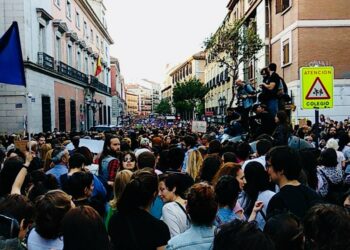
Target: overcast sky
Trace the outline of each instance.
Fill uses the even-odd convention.
[[[111,46],[111,56],[119,58],[122,73],[126,79],[126,83],[137,82],[143,78],[160,83],[164,81],[167,63],[173,65],[182,62],[192,55],[202,50],[203,42],[205,38],[216,31],[227,13],[226,6],[229,0],[103,0],[107,10],[107,20],[108,30],[113,39],[115,44]]]

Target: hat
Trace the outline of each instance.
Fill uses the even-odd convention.
[[[148,138],[142,138],[140,142],[140,145],[143,146],[147,146],[151,143],[150,142]]]

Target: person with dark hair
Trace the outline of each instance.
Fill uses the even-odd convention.
[[[200,172],[200,180],[202,181],[206,181],[209,183],[211,183],[215,175],[221,166],[221,159],[217,156],[207,156],[206,160],[205,158]]]
[[[68,150],[65,149],[61,147],[62,148],[55,148],[52,153],[52,162],[55,164],[54,167],[47,171],[46,174],[50,174],[54,175],[58,182],[61,187],[60,178],[60,176],[68,173],[68,169],[67,167],[69,159],[69,154]]]
[[[27,242],[27,246],[28,250],[45,249],[63,249],[62,228],[62,220],[64,216],[74,205],[71,200],[71,197],[64,192],[60,190],[51,190],[41,197],[36,200],[35,207],[36,214],[35,219],[35,226],[30,232],[28,236]]]
[[[100,156],[99,161],[99,177],[101,181],[104,185],[106,189],[108,199],[111,198],[113,192],[112,191],[113,184],[115,177],[116,173],[120,166],[119,156],[120,148],[120,141],[117,136],[108,134],[105,139],[103,150]]]
[[[237,161],[237,159],[236,155],[232,152],[225,152],[222,156],[223,163],[227,163],[229,162],[236,163]]]
[[[306,177],[307,185],[314,190],[317,190],[318,188],[317,166],[318,165],[317,158],[318,158],[320,154],[320,150],[313,148],[307,148],[309,149],[304,149],[300,150],[301,161],[302,165],[303,172],[305,173]]]
[[[69,172],[60,176],[61,185],[62,189],[63,190],[68,193],[71,193],[70,187],[68,182],[69,182],[70,177],[75,173],[88,171],[89,170],[85,170],[86,163],[87,164],[91,162],[91,158],[86,158],[83,154],[79,153],[78,152],[78,151],[85,152],[88,156],[90,151],[91,150],[85,151],[84,147],[79,147],[76,153],[75,153],[70,157],[69,162]],[[102,201],[105,201],[107,197],[107,193],[105,188],[103,184],[97,176],[93,174],[93,178],[94,186],[92,194],[92,197]]]
[[[219,140],[214,140],[210,141],[208,149],[208,155],[220,155],[221,153],[222,146]]]
[[[336,151],[332,148],[327,148],[321,152],[319,160],[320,167],[317,168],[318,184],[318,188],[317,192],[329,202],[334,204],[341,205],[341,197],[343,194],[343,173],[342,168],[337,166],[338,163]]]
[[[20,172],[23,167],[23,162],[16,157],[15,157],[5,160],[3,168],[0,173],[0,197],[6,196],[6,195],[11,193],[12,188],[13,184],[14,183],[17,176]],[[20,189],[19,192],[17,193],[20,193]],[[30,164],[29,162],[28,165]]]
[[[136,164],[136,157],[134,153],[130,152],[124,152],[122,156],[122,160],[123,160],[122,164],[119,170],[117,171],[120,171],[124,169],[131,170],[129,171],[135,172],[138,168]]]
[[[219,209],[218,209],[214,223],[217,226],[227,223],[235,219],[239,219],[237,215],[234,212],[234,208],[236,204],[240,190],[239,184],[237,180],[232,176],[228,175],[223,175],[218,181],[215,186],[215,200],[217,201]]]
[[[72,141],[73,146],[74,148],[73,150],[69,150],[69,154],[72,155],[76,152],[77,152],[78,147],[79,149],[80,140],[80,136],[74,136],[71,141]]]
[[[274,245],[270,238],[265,235],[257,226],[256,223],[251,223],[239,220],[235,220],[231,222],[222,226],[219,231],[215,236],[213,247],[213,250],[228,250],[226,249],[235,250],[257,250],[255,249],[264,250],[275,250]]]
[[[110,247],[108,235],[103,223],[102,219],[96,211],[92,207],[88,206],[81,206],[72,209],[66,213],[62,221],[64,250],[106,250],[110,249]]]
[[[165,174],[160,176],[159,187],[159,195],[165,204],[162,209],[162,215],[161,219],[166,223],[169,228],[171,237],[173,237],[187,230],[190,226],[190,219],[185,209],[186,204],[186,200],[181,197],[184,197],[184,193],[188,187],[182,187],[184,186],[182,182],[181,173],[171,173],[169,174]]]
[[[273,196],[270,201],[267,208],[267,217],[269,217],[276,212],[286,211],[285,210],[289,211],[298,217],[303,218],[307,210],[314,205],[322,201],[316,192],[310,188],[301,184],[298,180],[301,170],[300,156],[297,151],[287,146],[278,146],[280,147],[275,147],[270,150],[267,156],[267,167],[268,173],[272,181],[278,185],[281,190]]]
[[[138,170],[134,173],[130,181],[126,186],[117,204],[118,213],[113,214],[110,220],[108,230],[113,245],[113,249],[159,249],[164,248],[167,242],[170,238],[169,230],[166,224],[162,221],[155,219],[148,211],[157,194],[158,188],[158,178],[153,169],[147,168]]]
[[[169,165],[167,170],[176,171],[180,171],[185,158],[185,155],[184,150],[176,147],[171,147],[169,150],[168,159],[169,157]]]
[[[263,83],[260,85],[262,89],[262,93],[264,97],[264,102],[266,103],[269,113],[275,116],[278,110],[278,103],[277,94],[280,82],[280,78],[278,74],[276,73],[276,69],[277,67],[275,63],[271,63],[270,65],[269,63],[268,69],[269,75],[267,83]]]
[[[252,117],[252,123],[253,125],[251,126],[253,131],[254,137],[255,138],[259,137],[260,135],[265,134],[271,135],[273,132],[276,126],[274,119],[274,116],[270,113],[269,112],[266,105],[262,103],[258,105],[257,104],[255,111],[256,115]]]
[[[139,169],[148,168],[150,168],[155,169],[156,159],[153,153],[148,151],[141,153],[137,158],[137,165]]]
[[[257,215],[256,220],[260,229],[263,230],[264,226],[265,226],[266,212],[269,202],[275,193],[270,190],[271,185],[268,174],[263,166],[258,162],[253,161],[247,164],[246,169],[245,167],[244,172],[246,183],[244,187],[244,191],[241,200],[240,198],[240,203],[244,209],[245,215],[248,217],[252,212],[257,201],[262,201],[263,207],[261,211]]]
[[[39,170],[35,170],[29,174],[31,186],[29,187],[28,198],[33,202],[35,201],[38,196],[44,195],[47,191],[58,189],[59,187],[57,180],[52,174],[46,174],[43,172]]]
[[[278,111],[275,118],[275,123],[276,121],[277,126],[275,130],[272,135],[272,136],[274,139],[274,145],[277,146],[288,145],[288,141],[290,136],[291,136],[291,127],[289,123],[288,117],[285,111]]]
[[[236,154],[238,159],[238,163],[244,164],[243,163],[247,160],[248,160],[250,155],[252,151],[251,146],[246,142],[240,142],[237,147]]]
[[[23,249],[20,242],[24,239],[28,229],[32,223],[34,218],[34,208],[31,202],[25,196],[17,194],[12,194],[7,196],[7,197],[0,201],[0,249]]]
[[[190,228],[183,233],[176,236],[171,239],[168,243],[167,249],[171,250],[174,249],[210,249],[214,238],[214,232],[215,228],[213,225],[217,210],[217,203],[215,200],[215,195],[213,187],[206,183],[201,182],[193,185],[189,190],[187,196],[187,202],[186,209],[191,219],[192,224]]]
[[[275,245],[276,250],[304,250],[304,237],[303,228],[299,218],[289,213],[281,213],[283,214],[278,214],[272,217],[267,221],[264,229],[264,233],[271,238]]]
[[[247,160],[243,163],[242,168],[244,170],[248,163],[253,162],[257,162],[261,164],[264,168],[266,164],[266,155],[273,145],[272,145],[271,141],[265,139],[261,139],[257,141],[256,146],[256,155],[257,157],[250,160]]]
[[[196,145],[196,141],[194,137],[189,135],[185,136],[184,139],[185,147],[186,151],[185,156],[182,165],[181,170],[182,172],[186,172],[187,170],[188,159],[189,155],[193,150],[197,149]]]
[[[346,250],[350,249],[350,239],[349,235],[350,229],[350,217],[349,212],[345,209],[339,206],[328,204],[320,204],[311,208],[306,215],[304,221],[304,232],[306,241],[306,245],[307,249],[324,250],[322,249],[342,250]]]

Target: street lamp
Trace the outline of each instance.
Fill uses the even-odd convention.
[[[219,105],[219,113],[221,116],[222,111],[223,99],[222,97],[219,97],[218,101]]]
[[[90,101],[90,105],[92,109],[93,113],[93,126],[96,126],[95,114],[97,110],[98,103],[97,103],[96,99],[92,99],[94,100]]]
[[[124,117],[123,119],[124,113],[123,111],[120,111],[121,123],[121,125],[123,125]]]

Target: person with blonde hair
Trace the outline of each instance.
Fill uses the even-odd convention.
[[[192,180],[196,180],[199,174],[199,172],[203,162],[203,159],[201,154],[199,150],[195,149],[189,153],[188,159],[186,172],[194,179]]]
[[[54,149],[51,149],[47,151],[46,156],[47,157],[43,158],[43,168],[44,172],[48,171],[49,170],[53,167],[52,157],[52,153]]]
[[[110,205],[105,221],[106,228],[108,228],[109,221],[113,214],[116,212],[117,208],[117,204],[126,186],[130,181],[131,177],[133,173],[132,171],[125,169],[124,170],[118,171],[116,175],[113,188],[114,192],[114,196],[112,200],[110,201],[109,205]]]
[[[48,155],[48,152],[52,149],[51,144],[47,143],[43,144],[39,149],[40,156],[42,163],[43,168],[44,166],[44,164],[46,159]]]

